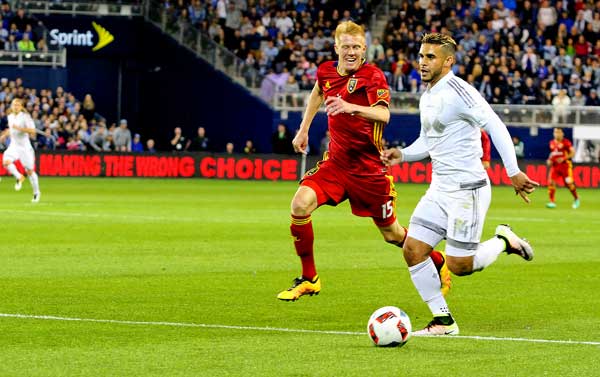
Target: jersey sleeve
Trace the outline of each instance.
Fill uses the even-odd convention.
[[[484,129],[490,136],[493,143],[500,155],[509,177],[517,175],[520,171],[517,161],[514,146],[510,135],[506,126],[499,117],[476,89],[469,87],[469,93],[471,101],[462,102],[460,108],[461,116],[472,124]]]
[[[390,96],[390,90],[384,75],[381,70],[375,69],[369,81],[369,83],[366,87],[366,91],[368,100],[370,106],[383,105],[389,108]]]
[[[327,62],[326,62],[322,64],[317,68],[316,77],[318,86],[321,92],[324,92],[325,81],[327,81],[323,78],[326,76],[326,72],[328,68],[327,66]]]
[[[564,148],[567,152],[568,151],[572,148],[572,144],[571,141],[567,139],[563,139]]]

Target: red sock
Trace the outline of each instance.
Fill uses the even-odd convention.
[[[404,229],[405,233],[404,238],[398,245],[399,247],[403,248],[403,246],[407,238],[408,234],[408,229],[405,227],[401,225],[400,226]]]
[[[290,230],[293,238],[297,255],[300,257],[302,266],[302,277],[312,280],[317,275],[314,260],[313,250],[314,236],[312,225],[312,221],[310,215],[304,216],[298,216],[292,215]]]
[[[444,262],[444,258],[441,253],[441,252],[434,250],[430,253],[430,258],[431,258],[434,264],[438,270],[440,269]]]
[[[548,188],[548,190],[550,202],[554,202],[555,201],[555,197],[556,187],[553,185],[549,185]]]

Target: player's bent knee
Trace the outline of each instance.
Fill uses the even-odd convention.
[[[291,204],[291,208],[292,214],[299,216],[305,216],[310,214],[316,207],[316,200],[309,197],[300,195],[296,195],[293,199]]]

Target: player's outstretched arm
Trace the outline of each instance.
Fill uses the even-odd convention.
[[[13,126],[13,130],[14,129],[21,132],[26,133],[31,136],[35,136],[36,135],[36,131],[34,127],[33,129],[31,128],[23,127]]]
[[[539,183],[532,180],[523,172],[519,172],[519,173],[511,177],[510,178],[516,194],[522,197],[526,203],[530,203],[530,200],[527,194],[531,194],[535,189],[535,188],[539,186]]]
[[[323,101],[323,98],[321,90],[317,82],[313,88],[309,96],[304,115],[298,131],[292,142],[293,147],[295,152],[306,154],[308,145],[308,134],[311,124]]]

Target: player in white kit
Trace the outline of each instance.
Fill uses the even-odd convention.
[[[393,165],[403,161],[415,161],[430,157],[432,162],[432,178],[430,187],[419,202],[412,215],[406,241],[404,245],[404,254],[413,283],[435,317],[424,329],[413,333],[417,335],[457,335],[460,331],[441,293],[439,275],[430,257],[432,249],[445,238],[448,268],[456,275],[468,275],[476,271],[480,271],[494,262],[500,253],[517,254],[526,260],[533,259],[533,250],[527,242],[514,234],[508,225],[499,225],[496,229],[496,236],[480,244],[485,217],[491,200],[490,182],[481,162],[482,150],[480,129],[487,131],[500,155],[517,194],[529,203],[528,195],[539,185],[519,170],[512,141],[507,128],[476,89],[453,74],[451,68],[455,61],[456,43],[450,36],[435,33],[424,35],[419,53],[419,61],[422,80],[429,85],[420,100],[421,129],[419,138],[404,150],[390,149],[382,152],[382,162]]]
[[[19,160],[24,167],[33,189],[33,197],[32,202],[37,203],[40,199],[39,181],[37,175],[34,170],[35,160],[35,156],[33,148],[30,141],[30,136],[35,136],[36,132],[35,126],[31,117],[25,110],[21,99],[14,99],[11,104],[8,117],[8,128],[2,136],[3,137],[10,136],[10,143],[3,155],[3,165],[16,179],[15,190],[19,191],[25,178],[16,168],[14,161]]]

